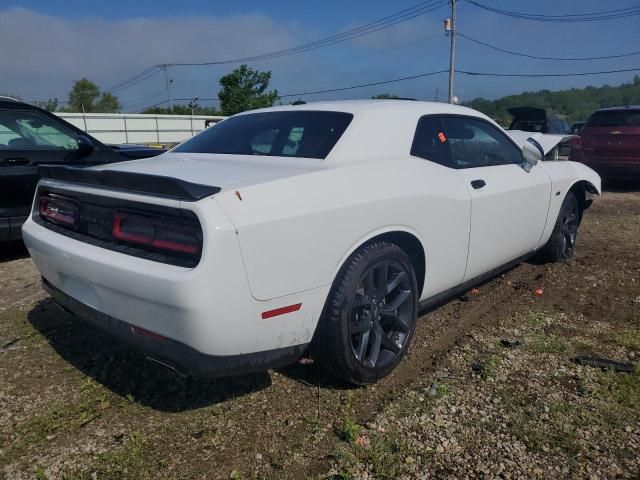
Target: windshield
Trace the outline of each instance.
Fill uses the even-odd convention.
[[[353,118],[353,114],[325,111],[280,111],[274,112],[252,113],[231,117],[206,130],[175,148],[175,152],[233,154],[296,157],[323,159],[327,156],[340,138]]]
[[[593,127],[618,127],[629,126],[636,127],[640,126],[640,110],[612,110],[610,111],[602,111],[596,112],[588,119],[586,126]]]

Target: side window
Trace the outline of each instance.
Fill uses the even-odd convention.
[[[425,116],[419,119],[410,153],[415,156],[420,157],[450,168],[455,168],[452,159],[450,150],[447,144],[447,138],[440,117],[432,116]]]
[[[75,134],[52,119],[34,111],[22,110],[2,110],[0,114],[0,148],[14,150],[76,150],[78,146]]]
[[[443,122],[447,138],[451,151],[452,160],[456,168],[471,168],[511,164],[519,164],[521,160],[521,152],[504,134],[488,122],[472,118],[462,117],[443,117]]]

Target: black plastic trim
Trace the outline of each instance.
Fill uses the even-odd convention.
[[[65,166],[43,165],[37,169],[41,178],[75,183],[95,187],[166,198],[191,202],[200,200],[219,192],[222,188],[215,186],[211,186],[193,183],[171,177],[113,170],[94,170],[83,168]]]
[[[103,313],[73,298],[53,285],[43,277],[42,279],[43,287],[58,306],[67,312],[137,349],[148,358],[181,374],[200,377],[219,377],[251,373],[284,366],[296,362],[307,349],[308,344],[304,344],[271,350],[246,354],[226,356],[215,356],[202,353],[180,342],[166,338],[153,339],[134,334],[130,324]]]
[[[454,298],[472,287],[488,281],[499,274],[516,266],[534,255],[536,252],[530,252],[507,263],[449,289],[445,291],[425,299],[419,302],[419,309],[422,310],[429,309]]]

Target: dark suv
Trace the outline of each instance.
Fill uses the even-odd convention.
[[[584,163],[598,172],[603,178],[616,179],[640,179],[640,105],[632,106],[606,108],[598,110],[592,114],[580,132],[580,138],[573,139],[570,159]]]
[[[157,155],[165,150],[141,146],[125,146],[117,149],[106,146],[77,128],[53,114],[37,107],[5,97],[0,98],[0,241],[21,238],[21,227],[29,213],[38,180],[38,166],[44,164],[63,164],[77,166],[89,166]]]

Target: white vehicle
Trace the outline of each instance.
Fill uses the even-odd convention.
[[[409,347],[419,309],[464,290],[537,252],[549,260],[571,259],[582,214],[590,203],[586,193],[600,193],[600,177],[580,163],[540,161],[564,137],[514,132],[517,143],[497,124],[477,111],[447,104],[391,100],[314,103],[257,110],[231,117],[160,156],[96,168],[43,167],[32,215],[23,228],[23,238],[49,292],[60,306],[141,349],[148,358],[178,371],[197,376],[230,375],[293,363],[310,347],[313,356],[337,376],[356,385],[374,382],[392,371]]]

